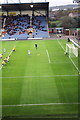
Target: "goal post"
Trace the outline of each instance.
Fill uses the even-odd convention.
[[[72,44],[66,44],[66,52],[69,56],[70,57],[75,57],[73,56],[78,57],[78,48],[74,46],[76,45]]]

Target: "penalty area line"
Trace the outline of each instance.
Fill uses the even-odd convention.
[[[51,63],[50,57],[47,49],[46,50],[46,51],[48,58],[49,63]]]
[[[0,107],[17,107],[30,106],[43,106],[47,105],[45,106],[54,105],[79,105],[80,103],[76,103],[78,102],[74,103],[48,103],[36,104],[22,104],[10,105],[0,105]]]

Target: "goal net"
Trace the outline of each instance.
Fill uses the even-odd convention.
[[[76,45],[72,44],[66,44],[66,52],[69,56],[70,57],[75,57],[73,56],[78,57],[78,48],[74,46]]]

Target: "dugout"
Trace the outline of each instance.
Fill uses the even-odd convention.
[[[49,11],[49,2],[38,2],[34,3],[18,3],[12,4],[14,3],[8,4],[1,4],[2,8],[2,14],[7,15],[7,16],[10,15],[24,14],[30,13],[28,14],[31,15],[39,15],[37,14],[41,15],[45,15],[48,19]]]
[[[59,28],[49,28],[49,33],[58,34],[63,34],[63,27]]]

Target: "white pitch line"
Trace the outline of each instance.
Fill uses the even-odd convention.
[[[57,40],[62,49],[65,51],[64,47],[62,46],[58,39]]]
[[[49,63],[51,63],[50,57],[47,49],[46,51],[48,58]]]
[[[76,103],[78,102],[74,103],[48,103],[36,104],[21,104],[9,105],[0,105],[0,107],[17,107],[30,106],[39,106],[52,105],[79,105],[80,103]]]
[[[2,67],[2,65],[0,68],[1,71]]]
[[[77,70],[79,73],[80,71],[71,58],[69,56],[69,58]],[[62,49],[65,51],[64,47],[62,46],[58,39],[57,40]]]
[[[12,50],[9,55],[9,57],[12,53]]]
[[[69,58],[77,70],[79,72],[80,72],[78,68],[70,57]]]
[[[21,76],[9,77],[0,77],[1,78],[14,78],[12,79],[17,78],[39,78],[37,77],[42,78],[42,77],[45,78],[58,77],[70,77],[74,76],[75,77],[79,75],[77,74],[75,75],[57,75],[47,76],[49,75],[43,76]]]

